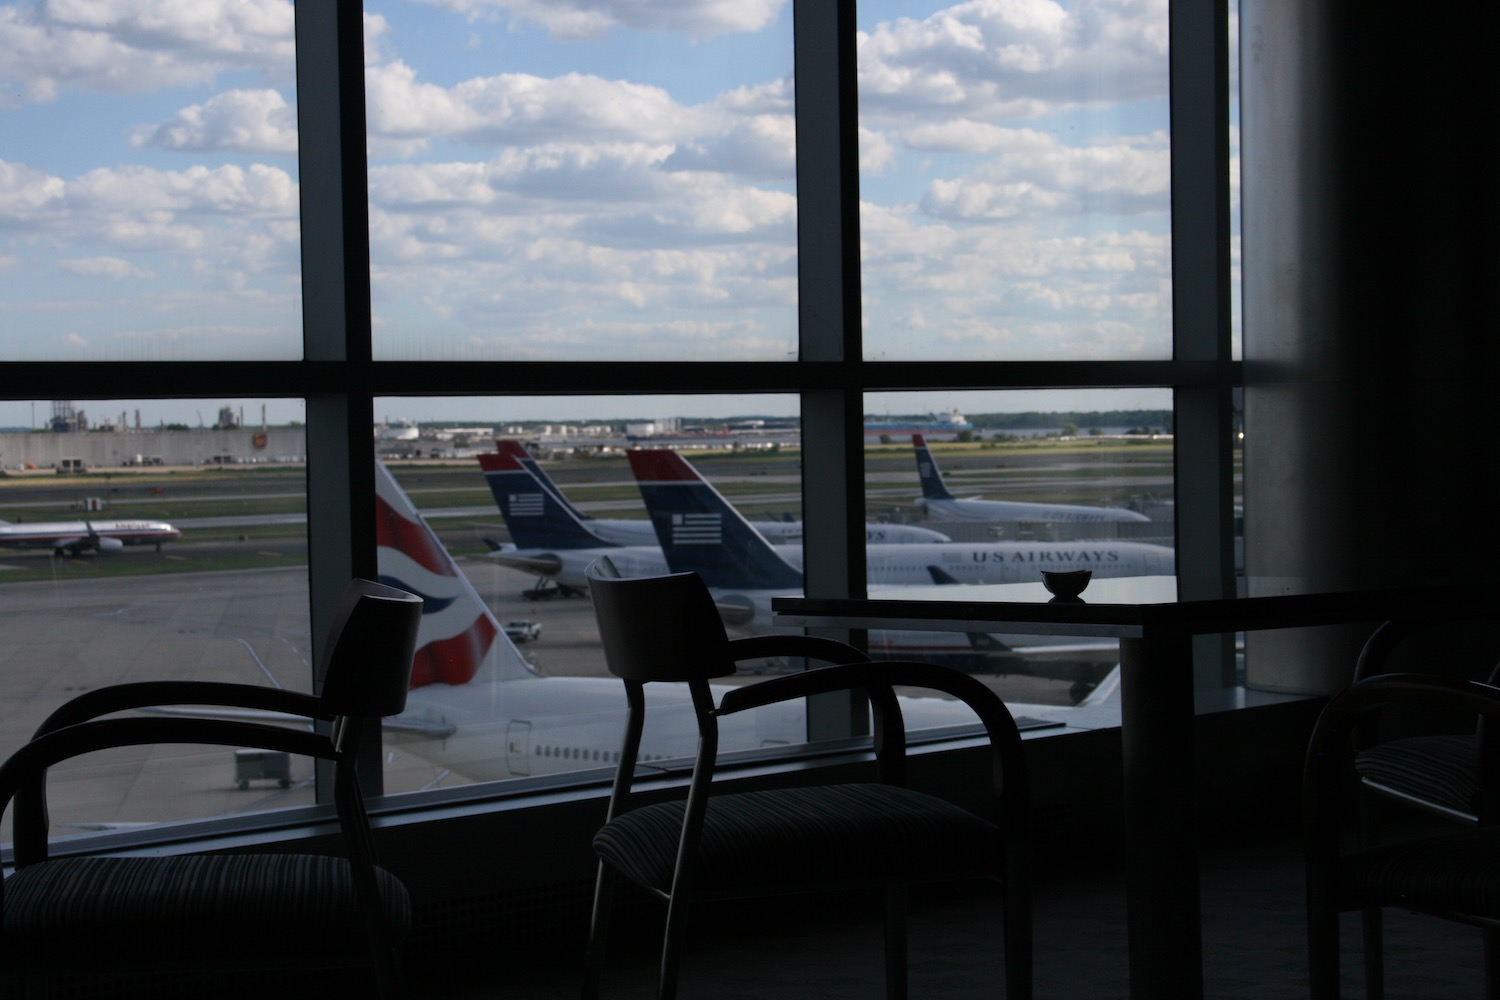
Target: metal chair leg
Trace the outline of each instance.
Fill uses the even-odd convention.
[[[1034,988],[1034,949],[1033,902],[1031,890],[1029,858],[1011,857],[1007,863],[1005,883],[1003,889],[1003,921],[1006,991],[1007,1000],[1031,1000]]]
[[[1379,907],[1362,910],[1363,954],[1363,962],[1365,973],[1367,1000],[1384,1000],[1383,912]]]
[[[658,1000],[675,1000],[678,984],[680,963],[689,907],[688,903],[679,892],[673,895],[668,904],[668,909],[664,931],[658,991]]]
[[[605,959],[614,875],[602,861],[598,868],[588,944],[586,953],[582,994],[583,1000],[597,1000],[602,970]]]
[[[908,890],[903,884],[886,888],[885,933],[885,967],[887,1000],[906,1000],[908,993],[907,927],[908,923]]]

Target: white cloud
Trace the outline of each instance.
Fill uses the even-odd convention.
[[[1168,211],[1171,154],[1164,134],[1140,138],[1124,137],[1082,146],[1066,146],[1051,136],[1032,131],[990,127],[973,129],[978,141],[971,149],[997,154],[965,177],[932,180],[923,199],[922,209],[935,216],[957,219],[1002,219],[1094,213],[1127,214]],[[935,140],[948,129],[915,130],[911,141]]]
[[[287,172],[264,166],[193,167],[182,171],[161,171],[141,167],[99,168],[68,181],[22,165],[0,163],[0,233],[9,228],[22,235],[45,234],[45,242],[60,253],[59,267],[74,274],[108,277],[126,277],[112,261],[131,259],[133,267],[144,268],[138,255],[159,254],[178,261],[181,269],[297,274],[297,186]],[[146,277],[148,270],[130,271],[129,277]]]
[[[503,13],[516,22],[529,22],[542,26],[554,37],[568,39],[594,38],[615,29],[680,33],[699,38],[760,30],[774,21],[787,0],[426,0],[472,18],[496,17]]]
[[[510,74],[470,79],[449,89],[418,81],[414,69],[398,61],[367,70],[367,123],[372,134],[383,139],[426,141],[438,137],[456,138],[479,145],[515,145],[586,136],[596,140],[668,141],[695,132],[700,126],[700,114],[678,103],[662,88],[577,73],[548,78],[527,74]]]
[[[0,9],[0,101],[49,102],[66,89],[118,93],[148,93],[165,87],[204,84],[227,70],[250,68],[289,81],[294,60],[293,9],[289,0],[103,0],[19,0]]]
[[[66,186],[62,179],[22,164],[0,160],[0,226],[33,225],[44,222],[65,196]]]
[[[861,110],[873,121],[914,112],[989,120],[1030,118],[1065,107],[1165,97],[1167,0],[1078,0],[1065,6],[1054,0],[967,0],[922,19],[900,18],[858,36]]]
[[[129,278],[151,278],[152,274],[149,269],[141,268],[122,258],[101,256],[85,258],[67,259],[59,261],[59,268],[79,276],[117,281]]]
[[[296,119],[294,110],[277,90],[231,90],[216,95],[203,104],[182,109],[169,123],[141,131],[132,142],[138,147],[148,146],[169,150],[201,152],[224,150],[248,153],[295,153],[297,149]]]
[[[744,177],[754,176],[790,180],[794,179],[796,167],[795,138],[795,120],[789,115],[762,114],[728,119],[713,133],[684,140],[666,163],[669,168],[719,171]]]

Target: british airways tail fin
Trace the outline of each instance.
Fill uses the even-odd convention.
[[[498,454],[479,454],[478,460],[513,541],[520,549],[589,549],[614,547],[616,543],[606,541],[590,530],[513,455]]]
[[[641,449],[628,452],[630,462],[671,572],[697,572],[710,588],[742,590],[780,590],[801,592],[802,573],[788,562],[690,464],[673,451],[665,449]]]
[[[919,433],[913,433],[912,438],[923,498],[927,500],[951,500],[955,498],[945,485],[940,472],[925,442],[924,436]]]
[[[524,661],[493,615],[383,464],[376,461],[376,527],[379,581],[423,596],[424,604],[410,684],[414,688],[436,683],[459,685],[479,681],[509,680],[534,675],[535,671]]]

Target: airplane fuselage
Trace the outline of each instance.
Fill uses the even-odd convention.
[[[1091,569],[1097,577],[1169,575],[1175,572],[1175,554],[1172,548],[1144,543],[1113,541],[1085,542],[1032,542],[875,544],[866,547],[871,586],[931,586],[933,579],[930,567],[937,567],[963,584],[987,584],[1037,581],[1042,569]],[[660,547],[623,546],[586,549],[531,550],[509,549],[490,553],[490,557],[503,564],[552,577],[563,586],[585,588],[587,567],[601,556],[608,556],[623,576],[653,576],[672,572]],[[775,551],[795,570],[803,569],[802,546],[774,546]]]
[[[1148,522],[1149,517],[1126,508],[974,499],[930,499],[925,497],[916,499],[915,504],[935,521],[980,522],[1105,523]]]
[[[42,522],[15,524],[0,524],[0,547],[23,549],[46,549],[74,551],[112,551],[126,546],[157,545],[180,537],[180,531],[167,522],[141,521],[96,521]]]

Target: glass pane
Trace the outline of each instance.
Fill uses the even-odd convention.
[[[380,572],[393,583],[429,597],[413,690],[406,715],[387,723],[387,788],[399,791],[611,766],[623,732],[625,697],[621,682],[607,674],[583,573],[591,561],[607,555],[623,576],[656,575],[684,567],[676,560],[707,556],[713,565],[698,567],[716,593],[746,568],[718,547],[680,541],[667,561],[636,476],[652,479],[656,464],[636,473],[628,453],[652,462],[681,460],[708,485],[693,483],[692,493],[720,497],[729,506],[713,529],[726,539],[740,529],[740,517],[777,543],[773,557],[799,593],[801,482],[797,400],[789,396],[378,399],[377,452],[393,481],[382,486]],[[678,693],[665,689],[676,704],[650,712],[642,752],[649,759],[692,755],[697,735]],[[805,721],[800,704],[753,731],[726,726],[720,744],[726,751],[804,742]],[[766,598],[740,589],[739,604],[754,600],[754,611],[734,618],[730,631],[764,631]],[[701,509],[686,513],[695,530],[704,529]],[[670,510],[657,514],[669,525]]]
[[[5,709],[0,715],[0,753],[8,754],[26,741],[49,713],[80,692],[111,684],[150,680],[212,680],[308,691],[311,683],[307,571],[305,450],[301,403],[292,401],[98,400],[85,403],[0,402],[0,592],[0,673]],[[54,836],[312,803],[313,775],[309,760],[241,759],[225,747],[154,747],[91,755],[51,768],[49,801]]]
[[[419,4],[374,0],[366,4],[371,253],[376,356],[399,359],[793,359],[797,343],[791,7],[785,3],[636,5],[483,3]]]
[[[120,5],[60,4],[17,0],[0,9],[0,198],[0,300],[7,319],[0,329],[0,355],[11,360],[107,360],[284,359],[301,357],[300,250],[292,4],[273,0],[216,7],[158,1]]]
[[[1167,586],[1173,590],[1175,532],[1171,393],[1166,389],[871,394],[866,397],[866,485],[868,518],[890,530],[936,532],[941,540],[903,547],[872,545],[867,554],[871,596],[971,600],[1050,600],[1041,571],[1088,571],[1087,586]],[[1119,658],[1116,643],[1079,637],[873,632],[871,650],[893,656],[932,660],[984,677],[1021,714],[1052,718],[1051,707],[1078,704],[1111,679]]]
[[[859,83],[865,356],[871,359],[1134,359],[1171,356],[1168,71],[1167,0],[1022,4],[872,1],[859,3]]]

